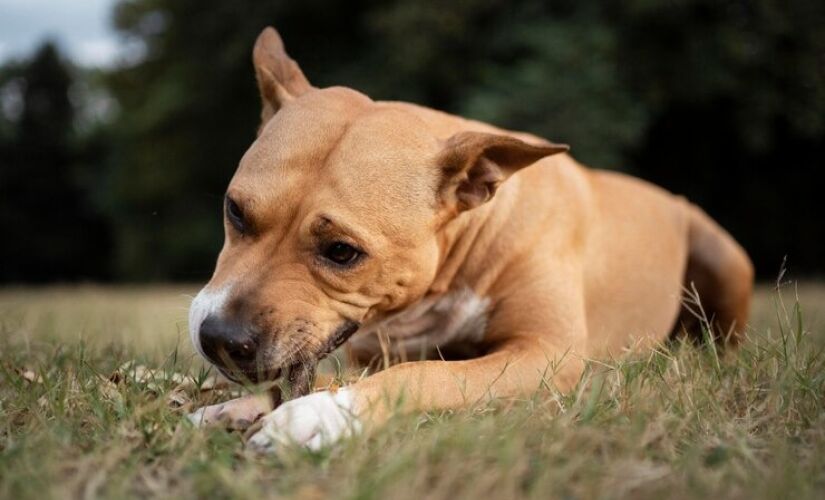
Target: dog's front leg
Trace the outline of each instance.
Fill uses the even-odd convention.
[[[528,396],[540,388],[544,382],[552,383],[562,390],[570,389],[579,379],[583,365],[582,359],[537,338],[526,336],[511,339],[502,343],[495,351],[481,358],[465,361],[425,361],[400,364],[369,377],[353,385],[334,392],[328,391],[318,392],[286,403],[265,417],[260,430],[249,439],[248,446],[256,452],[271,452],[283,445],[299,444],[315,450],[361,431],[364,426],[376,427],[396,412],[422,411],[468,407],[490,398]]]
[[[584,300],[575,266],[568,279],[562,279],[561,268],[555,269],[553,284],[534,279],[532,287],[521,286],[498,303],[494,313],[489,319],[487,338],[493,347],[487,355],[466,361],[423,361],[398,364],[335,392],[323,391],[289,401],[262,419],[262,428],[249,439],[248,446],[257,452],[271,452],[279,446],[293,443],[316,449],[359,432],[365,427],[377,427],[395,413],[465,408],[491,399],[530,396],[544,384],[551,384],[563,391],[569,390],[578,382],[584,367],[583,355],[587,339]]]

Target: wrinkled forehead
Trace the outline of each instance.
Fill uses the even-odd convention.
[[[242,181],[248,177],[257,181],[261,180],[260,175],[273,173],[273,166],[283,170],[296,170],[322,164],[353,121],[367,110],[371,102],[367,97],[356,92],[343,89],[334,88],[310,92],[304,96],[286,104],[265,126],[256,140],[241,160],[235,180]]]
[[[360,94],[344,89],[327,89],[309,93],[286,106],[276,114],[244,157],[229,189],[241,192],[254,198],[257,206],[293,204],[330,204],[332,209],[352,212],[361,218],[394,216],[402,226],[406,220],[422,220],[423,213],[434,208],[437,173],[432,162],[438,150],[438,141],[413,114],[384,105],[374,103]]]
[[[336,194],[351,206],[374,210],[384,214],[390,213],[399,218],[421,219],[417,211],[433,209],[435,202],[437,172],[434,163],[438,148],[438,141],[417,118],[407,112],[385,107],[377,106],[352,122],[327,160],[323,176],[334,185]]]

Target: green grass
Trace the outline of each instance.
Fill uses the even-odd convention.
[[[179,372],[198,377],[203,368],[190,349],[185,320],[190,290],[166,288],[127,289],[90,287],[0,291],[0,498],[161,496],[174,497],[495,498],[732,497],[736,498],[819,497],[825,489],[825,287],[810,285],[785,290],[782,301],[767,288],[759,291],[748,340],[735,352],[717,353],[711,348],[677,343],[621,361],[592,362],[578,390],[565,396],[540,389],[530,400],[498,401],[466,411],[397,418],[382,430],[318,454],[291,448],[278,457],[252,457],[243,453],[240,433],[195,430],[182,417],[190,405],[206,404],[224,396],[190,387],[182,393],[170,376]],[[134,360],[155,370],[155,377],[141,378],[126,369],[117,384],[107,379],[123,363]],[[169,395],[176,395],[183,406],[169,403]]]

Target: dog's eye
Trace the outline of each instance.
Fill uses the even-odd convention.
[[[226,215],[228,220],[237,231],[244,233],[246,229],[246,226],[242,209],[236,202],[227,196],[226,199]]]
[[[362,252],[353,246],[343,242],[337,241],[328,245],[323,249],[322,254],[324,258],[338,265],[349,265],[354,263],[362,254]]]

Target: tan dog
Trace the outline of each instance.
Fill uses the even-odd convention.
[[[198,350],[232,379],[273,379],[288,368],[296,397],[268,414],[249,444],[258,450],[271,450],[281,443],[295,442],[315,448],[385,420],[394,411],[461,408],[489,398],[529,395],[545,383],[567,391],[579,381],[586,358],[601,357],[662,342],[676,327],[684,283],[693,281],[721,333],[734,340],[747,319],[753,279],[752,265],[743,249],[699,208],[646,182],[615,173],[586,170],[565,153],[568,147],[406,103],[378,102],[347,88],[314,89],[284,49],[278,34],[269,27],[258,37],[253,57],[263,105],[259,136],[242,159],[226,193],[225,240],[213,278],[192,303],[189,331]],[[428,354],[436,359],[401,363],[335,392],[309,393],[315,363],[360,328],[351,341],[356,357],[366,360],[381,352],[377,334],[388,335],[392,348],[414,360]],[[192,421],[208,423],[227,420],[242,427],[273,408],[266,396],[252,396],[196,411]],[[438,350],[464,356],[463,360],[439,360]]]

